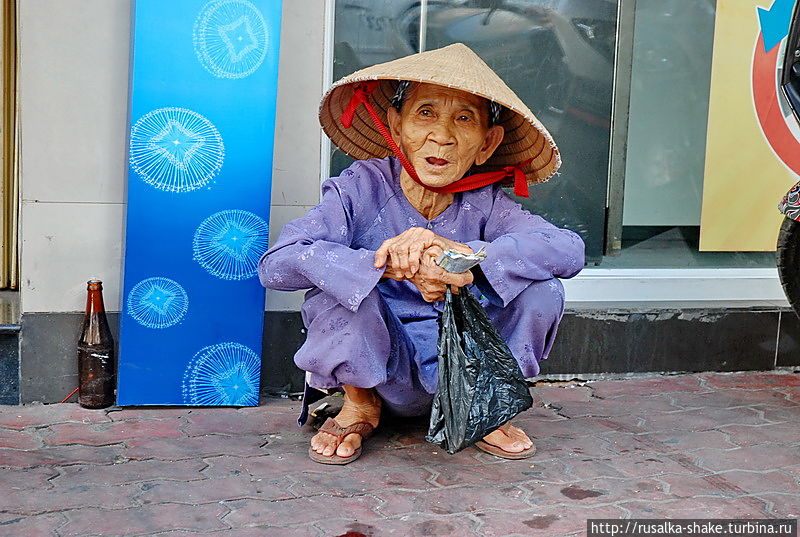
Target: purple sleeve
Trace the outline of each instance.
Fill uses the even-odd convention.
[[[475,252],[485,245],[487,257],[480,265],[482,276],[476,279],[476,284],[490,300],[499,298],[504,307],[529,285],[532,280],[546,280],[554,277],[571,279],[584,267],[584,242],[578,234],[570,230],[559,228],[544,219],[525,210],[502,190],[497,188],[493,205],[484,229],[484,239],[466,242]]]
[[[316,287],[335,297],[339,303],[355,312],[364,298],[377,284],[385,269],[374,267],[374,251],[349,247],[353,238],[353,209],[335,182],[329,179],[322,186],[322,201],[305,215],[286,224],[276,242],[261,258],[258,265],[259,280],[265,287],[276,290],[291,291]]]

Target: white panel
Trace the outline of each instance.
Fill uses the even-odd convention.
[[[83,311],[85,307],[87,280],[97,278],[103,281],[106,311],[119,311],[119,301],[123,239],[123,222],[124,206],[120,204],[88,203],[49,203],[23,202],[21,216],[24,232],[21,246],[22,280],[20,284],[21,294],[21,309],[23,313]]]
[[[266,295],[266,311],[299,311],[304,299],[305,290],[292,292],[275,291],[275,290],[268,289]]]
[[[126,144],[131,1],[127,0],[26,0],[19,2],[20,65],[19,70],[20,132],[22,197],[27,200],[64,201],[123,202],[126,173]]]
[[[303,215],[319,202],[320,144],[324,136],[318,123],[317,114],[320,98],[323,91],[323,72],[325,3],[318,0],[294,0],[283,4],[273,175],[272,204],[270,218],[270,246],[274,243],[286,222]],[[289,292],[266,290],[266,309],[270,311],[296,311],[300,309],[305,291]]]
[[[783,307],[788,305],[777,275],[777,268],[688,269],[599,269],[585,269],[573,279],[563,280],[568,306],[575,303],[601,302],[606,303],[670,303],[675,307],[680,307],[680,303],[691,303],[704,302],[706,306],[713,304],[722,307],[764,306]]]
[[[306,206],[274,206],[271,208],[270,221],[270,232],[269,241],[270,247],[276,242],[281,230],[286,223],[307,213],[314,205],[308,205]],[[298,311],[302,302],[305,291],[289,292],[267,290],[266,303],[266,310],[271,311]]]
[[[274,157],[272,203],[279,205],[315,205],[319,202],[320,146],[323,134],[318,122],[317,115],[323,85],[323,71],[322,67],[325,3],[318,0],[284,0],[283,7]]]
[[[271,247],[277,239],[284,225],[288,222],[304,215],[317,204],[312,205],[293,205],[289,206],[277,205],[273,205],[270,212],[269,233],[269,246]]]

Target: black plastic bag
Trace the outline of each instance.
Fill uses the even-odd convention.
[[[453,294],[448,286],[443,313],[439,319],[438,360],[438,386],[433,402],[428,434],[426,440],[442,447],[450,454],[456,453],[495,430],[521,412],[531,407],[533,403],[527,384],[518,363],[477,300],[465,287],[457,294]]]

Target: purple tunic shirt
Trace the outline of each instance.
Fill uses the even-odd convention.
[[[442,302],[425,302],[415,286],[410,281],[381,280],[384,268],[374,268],[374,254],[383,242],[413,227],[424,227],[443,237],[467,244],[476,252],[484,245],[488,258],[480,265],[484,276],[474,283],[493,304],[504,307],[535,280],[573,277],[584,267],[584,244],[578,233],[556,227],[541,217],[530,213],[513,200],[496,184],[456,194],[453,203],[431,221],[422,216],[406,197],[400,185],[401,164],[394,156],[383,158],[356,161],[339,176],[328,179],[322,185],[322,201],[305,215],[286,224],[276,242],[261,258],[258,269],[260,281],[266,287],[277,290],[291,291],[316,287],[332,296],[344,307],[356,312],[363,298],[377,286],[400,320],[437,318]]]
[[[401,165],[395,157],[356,161],[338,177],[328,179],[322,184],[323,201],[304,216],[286,224],[275,244],[261,258],[258,268],[261,283],[268,288],[289,291],[312,288],[303,306],[303,319],[308,329],[307,340],[295,356],[295,364],[311,373],[307,384],[316,388],[333,388],[345,384],[375,388],[390,408],[402,415],[416,415],[429,406],[438,380],[437,321],[444,302],[427,303],[412,282],[381,279],[385,268],[374,268],[374,254],[383,242],[413,227],[424,227],[441,236],[469,245],[475,252],[484,246],[487,256],[470,290],[481,297],[481,301],[528,378],[539,374],[538,361],[548,356],[563,309],[563,288],[556,279],[573,277],[584,265],[584,243],[577,233],[559,228],[521,208],[497,184],[455,194],[454,201],[437,217],[427,221],[408,201],[400,185]],[[298,423],[305,421],[306,406]]]

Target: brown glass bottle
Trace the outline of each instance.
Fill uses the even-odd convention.
[[[87,297],[86,310],[78,346],[79,388],[79,405],[88,408],[103,408],[114,404],[116,392],[116,359],[113,340],[105,313],[102,292],[102,282],[98,280],[90,280],[87,284]]]

